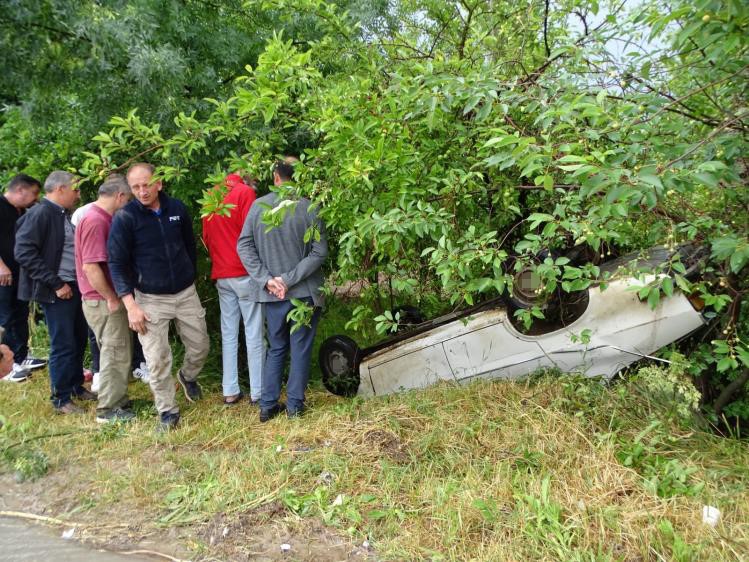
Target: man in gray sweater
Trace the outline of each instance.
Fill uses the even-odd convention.
[[[281,200],[275,192],[256,200],[245,221],[237,246],[238,255],[252,279],[261,289],[258,293],[258,302],[263,302],[267,325],[269,345],[262,377],[262,386],[260,402],[260,421],[265,422],[286,410],[288,417],[298,417],[304,412],[305,392],[309,376],[312,346],[323,301],[321,289],[324,282],[321,267],[328,253],[327,240],[324,226],[306,198],[294,199],[292,209],[282,209],[290,200]],[[296,326],[292,333],[293,322],[287,320],[287,316],[294,307],[290,298],[299,299],[314,308],[310,324]],[[279,186],[292,180],[293,168],[290,160],[276,162],[274,169],[274,185]],[[287,384],[287,406],[279,403],[282,372],[289,350],[291,354],[289,378]],[[267,223],[275,224],[270,230]]]

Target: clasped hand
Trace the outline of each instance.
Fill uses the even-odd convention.
[[[266,289],[277,298],[284,301],[288,288],[286,284],[281,277],[274,277],[266,282]]]

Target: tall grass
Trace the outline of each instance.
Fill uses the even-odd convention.
[[[50,512],[99,523],[135,512],[141,529],[186,525],[201,529],[220,513],[229,520],[250,520],[255,527],[280,520],[302,529],[311,518],[358,544],[367,538],[381,559],[518,560],[741,560],[749,556],[749,452],[746,443],[714,436],[692,421],[674,417],[648,398],[634,380],[610,388],[572,377],[551,376],[521,383],[481,382],[465,387],[442,385],[426,390],[366,401],[334,397],[317,388],[309,394],[310,413],[299,420],[277,419],[262,425],[249,405],[225,409],[217,392],[193,407],[183,404],[182,428],[161,438],[153,433],[157,419],[146,401],[149,389],[137,382],[130,386],[139,410],[138,420],[128,426],[95,426],[92,411],[80,417],[56,417],[47,403],[48,384],[41,372],[28,384],[2,386],[0,407],[5,425],[0,436],[5,470],[31,482],[20,485],[31,493],[40,488]],[[716,529],[701,523],[702,505],[716,505],[723,514]],[[198,540],[193,547],[204,552],[223,552],[226,559],[235,559],[220,539],[213,545]]]

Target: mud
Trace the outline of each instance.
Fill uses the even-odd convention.
[[[156,524],[158,514],[148,512],[126,501],[104,508],[81,509],[81,500],[88,492],[77,482],[75,466],[55,471],[36,481],[18,483],[9,475],[0,476],[0,510],[40,515],[66,521],[64,526],[49,525],[48,534],[58,536],[64,530],[76,527],[73,539],[91,549],[104,549],[115,552],[149,551],[180,560],[233,562],[291,560],[305,562],[326,562],[360,560],[376,560],[376,556],[367,545],[356,544],[348,537],[314,519],[296,517],[279,502],[272,502],[245,513],[233,514],[218,513],[208,520],[164,528]]]

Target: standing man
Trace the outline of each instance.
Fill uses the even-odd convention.
[[[116,293],[126,308],[130,328],[138,333],[150,375],[150,384],[161,420],[160,431],[166,431],[177,426],[180,419],[171,372],[173,359],[169,343],[169,323],[173,319],[185,349],[183,365],[176,376],[189,402],[195,402],[203,396],[197,378],[209,352],[209,342],[203,309],[194,284],[196,273],[196,248],[191,219],[183,202],[162,193],[162,181],[153,179],[154,167],[147,163],[136,163],[127,171],[127,180],[136,200],[130,202],[114,217],[108,243],[109,266]]]
[[[20,266],[19,299],[38,302],[43,309],[50,339],[49,373],[51,386],[51,399],[56,412],[62,414],[80,413],[84,411],[70,400],[74,397],[84,400],[96,400],[96,395],[83,388],[83,359],[86,342],[86,324],[81,307],[81,298],[76,279],[74,249],[74,228],[70,221],[69,214],[80,199],[76,186],[77,180],[73,174],[63,171],[54,171],[46,179],[44,185],[45,197],[19,220],[16,234],[15,257]]]
[[[133,349],[132,358],[132,376],[137,379],[141,379],[144,383],[148,384],[148,372],[140,343],[134,332],[130,331]],[[89,348],[92,360],[91,365],[93,374],[91,388],[92,392],[98,392],[99,382],[100,358],[100,351],[96,340],[96,336],[89,325],[88,334]],[[71,218],[71,222],[76,229],[90,209],[97,202],[90,202],[76,209]],[[128,186],[128,195],[132,195]],[[113,173],[111,177],[116,177]]]
[[[3,378],[4,381],[19,382],[27,379],[31,371],[46,366],[46,361],[28,357],[28,322],[29,310],[28,303],[18,299],[19,266],[14,257],[15,233],[17,221],[24,214],[25,210],[33,205],[37,201],[41,187],[40,182],[31,176],[20,174],[11,179],[4,194],[0,199],[0,325],[6,328],[5,341],[15,357],[11,372]]]
[[[123,176],[113,174],[99,187],[97,200],[92,204],[76,228],[75,237],[75,252],[77,279],[81,294],[84,315],[100,351],[98,386],[97,424],[112,421],[131,421],[135,416],[128,408],[129,402],[127,392],[132,352],[132,337],[128,325],[127,314],[113,287],[107,264],[107,241],[111,227],[113,214],[131,199],[131,191]]]
[[[282,224],[269,230],[262,220],[266,209],[274,208],[282,202],[275,192],[258,199],[248,215],[238,242],[238,253],[245,267],[262,291],[258,293],[259,300],[264,303],[268,331],[269,347],[263,373],[260,406],[260,422],[266,422],[286,409],[288,418],[302,415],[305,405],[305,393],[309,375],[312,346],[322,304],[321,287],[324,281],[321,268],[328,251],[324,226],[306,198],[297,199],[293,212],[286,212]],[[290,298],[296,298],[312,306],[314,310],[309,326],[296,325],[286,317],[293,308]],[[274,169],[274,185],[279,186],[292,180],[293,170],[291,160],[276,162]],[[288,406],[279,403],[282,371],[289,351],[291,355],[287,392]]]
[[[223,376],[222,380],[224,405],[236,405],[242,398],[238,378],[238,339],[240,318],[244,320],[246,345],[250,382],[250,400],[253,405],[260,400],[262,374],[265,352],[262,305],[257,299],[257,286],[253,283],[237,253],[237,242],[248,213],[256,197],[254,189],[246,184],[238,174],[229,174],[225,180],[226,193],[222,204],[232,205],[229,216],[214,214],[203,217],[203,237],[212,262],[211,278],[215,280],[219,298],[221,317]]]

